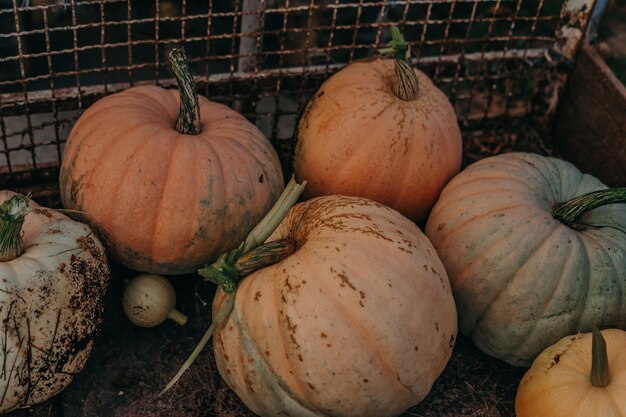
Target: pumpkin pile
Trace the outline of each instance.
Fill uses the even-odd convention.
[[[607,327],[626,329],[626,204],[626,189],[607,189],[601,182],[562,160],[526,153],[511,153],[484,159],[461,171],[461,136],[453,106],[425,75],[411,66],[410,49],[396,28],[392,28],[391,59],[378,58],[350,64],[327,80],[309,102],[299,122],[294,160],[295,178],[285,187],[278,156],[266,137],[241,114],[198,95],[182,49],[174,49],[169,58],[178,82],[178,91],[151,86],[135,87],[99,100],[80,117],[67,140],[59,181],[63,205],[90,227],[38,206],[21,196],[0,195],[0,269],[5,270],[0,313],[15,319],[3,338],[14,346],[3,353],[14,371],[0,375],[7,396],[0,401],[0,412],[40,402],[61,391],[86,361],[103,310],[102,298],[108,274],[104,248],[93,235],[101,235],[110,256],[132,270],[145,272],[127,283],[121,306],[135,325],[153,327],[170,318],[183,325],[188,318],[175,308],[176,296],[168,279],[157,274],[176,275],[194,273],[220,286],[213,301],[213,322],[165,391],[176,383],[211,338],[219,374],[253,412],[261,416],[394,417],[423,400],[449,361],[459,329],[487,354],[516,366],[533,366],[520,385],[517,406],[520,417],[573,415],[554,411],[566,396],[591,398],[580,416],[625,416],[624,391],[624,331],[604,330],[608,351],[596,330],[591,354],[591,336],[576,333]],[[25,332],[44,350],[31,349],[20,342]],[[592,408],[612,395],[614,406]],[[426,219],[425,234],[414,223]],[[580,381],[591,372],[591,386]],[[34,258],[36,267],[23,269]],[[304,190],[305,201],[295,204]]]

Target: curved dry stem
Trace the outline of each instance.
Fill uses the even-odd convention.
[[[163,390],[158,394],[161,395],[170,390],[180,379],[185,372],[193,363],[210,339],[210,338],[216,330],[228,316],[234,307],[235,293],[226,293],[226,301],[213,319],[211,324],[194,350],[176,374]]]
[[[237,248],[220,256],[216,262],[197,271],[205,279],[218,283],[225,292],[227,297],[226,302],[220,309],[195,349],[176,374],[159,395],[165,393],[175,385],[185,372],[193,363],[216,330],[232,311],[236,292],[236,281],[247,273],[260,268],[269,263],[274,263],[287,256],[295,250],[294,242],[286,240],[279,240],[260,247],[280,224],[303,191],[306,183],[298,184],[293,177],[271,210],[250,233],[243,243]],[[254,253],[250,252],[258,248]]]
[[[215,283],[221,287],[225,292],[234,292],[236,285],[236,281],[247,273],[253,272],[250,270],[247,272],[237,271],[235,266],[239,258],[251,251],[259,247],[274,231],[282,221],[298,199],[303,191],[306,184],[306,180],[299,184],[292,177],[285,189],[273,207],[249,234],[245,240],[239,247],[226,254],[221,255],[216,262],[198,270],[198,274],[207,280]],[[276,262],[282,258],[268,256],[266,265],[269,265]],[[257,263],[256,270],[264,266]],[[287,250],[284,250],[284,257],[288,256]]]

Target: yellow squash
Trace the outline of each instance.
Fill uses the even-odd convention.
[[[600,332],[574,335],[566,337],[544,351],[535,361],[520,383],[516,399],[516,417],[626,417],[626,332],[615,329],[601,331],[603,338],[599,336]]]

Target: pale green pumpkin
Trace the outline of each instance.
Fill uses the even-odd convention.
[[[437,250],[450,278],[458,310],[460,331],[470,337],[481,350],[514,365],[529,365],[540,352],[563,337],[581,331],[590,331],[593,326],[626,328],[626,204],[608,204],[626,201],[626,189],[618,189],[586,197],[559,207],[560,214],[566,220],[556,220],[552,206],[593,191],[607,189],[598,179],[582,173],[568,162],[527,153],[511,153],[481,160],[467,168],[446,186],[432,212],[425,231]],[[565,209],[579,208],[580,216]]]

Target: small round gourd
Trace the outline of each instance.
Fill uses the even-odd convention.
[[[187,317],[175,308],[176,302],[176,293],[171,283],[165,278],[161,276],[152,274],[140,274],[129,281],[125,288],[122,300],[123,309],[126,315],[133,324],[142,327],[153,327],[162,323],[168,318],[174,321],[180,325],[186,324]]]
[[[31,200],[9,191],[0,191],[0,317],[2,321],[0,328],[0,394],[0,413],[44,402],[61,392],[86,363],[101,323],[104,305],[103,300],[109,277],[109,271],[104,248],[88,226],[70,219],[59,212],[39,206]]]
[[[394,208],[414,221],[424,219],[436,201],[444,185],[460,170],[462,148],[461,135],[454,109],[447,98],[424,73],[412,67],[407,55],[407,44],[399,38],[395,44],[398,48],[395,59],[382,58],[352,63],[326,80],[307,105],[298,125],[294,164],[297,180],[307,180],[306,197],[337,194],[365,197]]]
[[[529,366],[539,353],[563,337],[581,331],[590,331],[593,326],[626,328],[626,204],[614,204],[626,202],[626,189],[609,189],[596,178],[582,173],[570,163],[558,159],[527,153],[509,153],[484,159],[466,168],[447,185],[432,212],[426,226],[426,233],[437,250],[448,273],[459,312],[459,327],[461,332],[469,336],[482,351],[514,365]]]
[[[261,416],[335,417],[396,416],[423,399],[449,360],[457,332],[455,308],[446,273],[433,247],[416,225],[396,211],[367,199],[343,196],[325,196],[294,205],[267,242],[294,241],[296,250],[279,262],[253,272],[238,284],[232,310],[212,339],[219,373],[250,409]],[[213,304],[214,317],[219,315],[233,296],[219,289]]]
[[[179,82],[179,91],[165,89],[155,86],[138,86],[105,97],[90,106],[81,116],[73,128],[66,143],[60,171],[60,193],[64,206],[79,212],[104,235],[111,255],[126,266],[136,271],[170,275],[192,273],[223,251],[236,246],[272,206],[284,186],[282,172],[276,152],[261,131],[244,117],[228,107],[196,95],[193,79],[184,61],[182,50],[174,49],[170,57]]]
[[[626,353],[626,332],[615,329],[608,329],[601,332],[572,335],[564,338],[540,354],[523,378],[519,386],[515,403],[516,417],[626,417]]]

